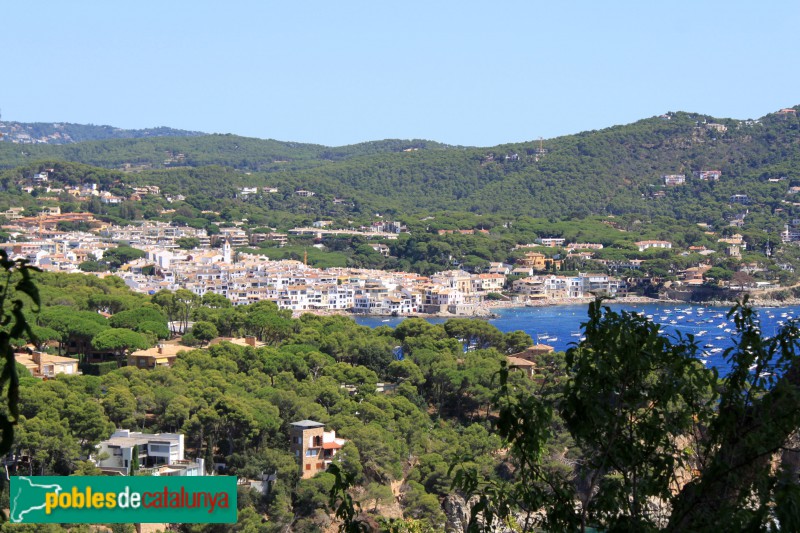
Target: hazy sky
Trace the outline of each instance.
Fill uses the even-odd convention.
[[[4,2],[0,12],[0,107],[4,120],[108,124],[128,129],[158,126],[334,145],[389,138],[425,138],[453,144],[487,146],[598,129],[676,110],[700,112],[718,117],[755,118],[780,108],[799,104],[800,1],[621,0],[480,2],[462,1],[266,1],[139,0],[133,1]]]

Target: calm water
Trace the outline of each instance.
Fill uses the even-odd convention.
[[[634,311],[646,315],[654,322],[660,324],[665,335],[674,336],[679,331],[683,334],[692,334],[704,352],[703,359],[707,361],[707,365],[716,367],[723,375],[728,373],[729,366],[722,357],[724,349],[732,345],[732,335],[735,330],[733,322],[726,319],[727,307],[711,307],[673,303],[669,304],[609,304],[616,311]],[[558,351],[565,350],[572,344],[580,341],[581,323],[587,321],[588,304],[567,306],[527,307],[500,309],[493,310],[500,317],[488,321],[503,332],[522,330],[529,334],[535,341],[552,346]],[[800,316],[800,306],[780,308],[757,308],[762,331],[765,336],[773,336],[779,327],[790,318]],[[356,317],[356,322],[370,327],[385,326],[396,327],[404,318]],[[447,319],[431,318],[430,323],[442,323]]]

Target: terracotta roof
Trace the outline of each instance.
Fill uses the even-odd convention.
[[[507,356],[508,365],[511,367],[535,367],[536,363],[517,357],[511,356]]]

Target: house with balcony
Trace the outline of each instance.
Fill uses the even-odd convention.
[[[672,174],[668,175],[663,175],[662,178],[666,186],[674,186],[684,184],[686,179],[684,174]]]
[[[534,241],[542,246],[551,247],[556,247],[563,246],[565,242],[564,238],[547,237],[545,238],[539,238]]]
[[[128,475],[132,464],[136,464],[141,473],[152,475],[177,476],[204,476],[204,462],[201,458],[195,461],[185,460],[184,435],[171,433],[149,434],[122,429],[118,429],[106,440],[98,443],[95,463],[106,475]]]
[[[320,472],[326,471],[333,459],[347,441],[341,438],[337,438],[334,430],[326,431],[323,423],[311,420],[304,420],[290,423],[290,452],[294,454],[300,468],[302,479],[310,478]]]
[[[189,349],[182,345],[160,343],[155,347],[143,350],[138,350],[129,354],[127,358],[127,365],[143,369],[153,369],[159,367],[172,367],[179,353]]]
[[[486,274],[481,274],[473,275],[472,279],[473,289],[474,292],[501,292],[505,286],[506,276],[501,274],[496,274],[488,273]]]
[[[700,180],[707,181],[719,181],[721,177],[722,173],[720,170],[700,170],[694,172],[694,177]]]
[[[544,280],[539,276],[533,276],[519,279],[514,281],[512,284],[513,291],[533,299],[547,298]]]

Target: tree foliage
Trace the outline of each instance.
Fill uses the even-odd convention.
[[[511,480],[487,480],[473,467],[453,467],[455,487],[480,497],[472,509],[471,529],[491,528],[498,521],[518,520],[521,511],[524,529],[585,530],[589,525],[611,531],[657,531],[766,530],[791,528],[798,520],[796,465],[781,453],[789,446],[800,422],[800,384],[797,380],[798,327],[792,322],[771,338],[763,339],[753,310],[744,302],[731,309],[738,330],[738,343],[725,353],[733,371],[722,379],[696,362],[697,347],[692,338],[669,339],[659,334],[659,326],[634,313],[615,313],[597,301],[590,306],[585,340],[568,352],[566,361],[568,371],[562,395],[551,397],[521,392],[510,385],[508,369],[500,371],[500,387],[492,402],[500,410],[496,430],[507,441],[515,474]],[[570,463],[554,445],[561,423],[576,442],[579,460]]]

